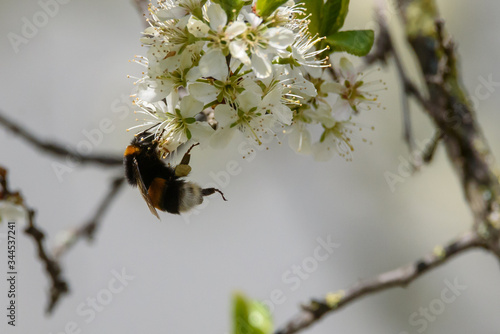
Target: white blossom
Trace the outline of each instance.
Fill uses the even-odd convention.
[[[320,59],[325,49],[317,50],[316,47],[322,38],[311,36],[308,30],[309,20],[302,5],[289,1],[282,5],[267,17],[258,16],[251,5],[245,6],[230,19],[220,4],[207,0],[161,0],[156,6],[150,5],[149,27],[144,32],[141,41],[148,49],[145,57],[137,57],[136,61],[146,68],[136,82],[135,103],[143,117],[136,128],[147,129],[153,133],[160,149],[165,153],[170,153],[189,140],[224,148],[239,132],[247,139],[260,144],[265,134],[274,134],[278,126],[289,136],[289,145],[299,153],[312,154],[318,159],[323,160],[337,153],[349,156],[338,147],[352,148],[347,130],[352,123],[351,119],[364,105],[377,99],[366,90],[370,83],[364,83],[346,58],[340,61],[339,82],[325,81],[325,59]],[[315,142],[311,128],[316,126],[322,129],[322,136]],[[196,119],[201,112],[207,116],[204,121]]]

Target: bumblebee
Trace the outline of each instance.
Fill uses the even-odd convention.
[[[124,159],[125,175],[130,185],[138,187],[152,214],[160,219],[156,209],[175,214],[188,211],[203,202],[203,197],[208,196],[217,192],[221,194],[222,198],[226,201],[226,199],[221,191],[215,188],[202,188],[196,184],[182,179],[188,175],[191,170],[189,165],[191,149],[198,144],[193,144],[184,155],[179,165],[172,167],[166,165],[160,158],[157,150],[158,144],[154,139],[154,135],[148,132],[144,132],[135,136],[124,152]]]

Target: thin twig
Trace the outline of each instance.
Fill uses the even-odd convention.
[[[25,233],[33,238],[37,248],[38,257],[42,262],[51,281],[50,295],[49,303],[47,307],[46,312],[50,314],[60,299],[64,294],[68,293],[69,289],[67,282],[62,277],[61,268],[58,262],[51,257],[46,250],[44,244],[44,233],[39,228],[35,226],[35,218],[34,220],[35,211],[26,207],[28,215],[28,226],[25,230]]]
[[[144,17],[146,17],[148,13],[148,1],[146,0],[133,0],[133,1],[138,12]],[[149,24],[147,20],[145,19],[144,18],[143,23],[145,28],[149,27]]]
[[[407,76],[402,63],[401,59],[396,51],[389,29],[382,14],[385,9],[385,3],[379,0],[374,2],[376,3],[376,19],[380,30],[376,41],[374,50],[367,56],[365,60],[367,64],[373,64],[376,60],[386,63],[389,56],[392,55],[394,59],[398,74],[403,87],[401,94],[403,119],[403,136],[411,152],[415,152],[415,144],[412,132],[410,113],[409,97],[412,95],[421,102],[423,102],[423,98],[418,90],[412,82]]]
[[[49,303],[46,310],[47,313],[51,313],[61,297],[69,291],[67,282],[62,277],[60,264],[50,256],[46,250],[44,244],[44,234],[39,228],[35,226],[35,211],[26,205],[24,200],[19,191],[11,191],[8,185],[7,170],[0,166],[0,200],[9,202],[15,205],[21,206],[27,214],[28,226],[25,230],[26,234],[32,237],[36,244],[38,256],[44,265],[46,271],[51,281],[50,296]]]
[[[45,141],[31,134],[31,132],[8,118],[0,112],[0,124],[12,132],[26,141],[33,146],[41,151],[60,158],[69,158],[75,161],[75,163],[90,164],[97,164],[109,167],[115,167],[122,166],[124,159],[113,154],[82,155],[73,150],[64,148],[64,146],[54,142]]]
[[[119,194],[125,179],[122,177],[117,177],[112,181],[108,192],[104,197],[96,212],[91,219],[80,226],[69,231],[68,230],[68,235],[62,243],[56,247],[53,251],[55,258],[58,258],[65,253],[80,239],[86,238],[88,241],[92,241],[95,236],[95,233],[104,215],[110,206],[115,197]]]
[[[295,333],[310,326],[315,323],[326,314],[334,312],[347,305],[365,296],[392,288],[397,287],[405,287],[428,271],[441,265],[447,262],[456,255],[470,249],[479,248],[487,249],[488,247],[484,240],[474,232],[468,232],[449,244],[443,248],[437,247],[434,251],[423,258],[415,262],[410,264],[357,283],[346,289],[326,297],[322,300],[314,300],[306,306],[303,306],[303,310],[291,320],[281,329],[277,330],[274,334],[290,334]]]

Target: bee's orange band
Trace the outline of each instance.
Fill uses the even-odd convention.
[[[140,149],[137,147],[132,145],[128,145],[124,153],[124,156],[132,155],[138,152],[139,152]]]
[[[155,207],[160,210],[164,210],[164,208],[160,205],[165,185],[166,180],[162,178],[155,178],[151,184],[148,190],[148,194],[154,207]]]

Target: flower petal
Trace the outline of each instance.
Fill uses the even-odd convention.
[[[240,60],[244,64],[249,66],[251,63],[250,59],[247,54],[247,44],[242,40],[237,40],[239,41],[234,41],[230,42],[229,47],[230,52],[232,56]]]
[[[183,97],[180,103],[180,110],[183,117],[193,117],[202,111],[203,105],[203,103],[197,100],[193,97],[189,95]]]
[[[277,49],[284,49],[291,45],[295,41],[295,37],[294,33],[290,30],[285,28],[270,28],[264,33],[264,37],[268,39],[269,45]]]
[[[187,26],[188,31],[193,35],[198,38],[201,38],[206,37],[210,29],[210,27],[198,19],[193,16],[192,15],[189,19]]]
[[[210,139],[210,146],[217,149],[226,148],[229,143],[234,136],[236,132],[238,132],[236,128],[221,128],[217,130],[216,130]]]
[[[353,111],[348,101],[343,99],[339,97],[337,101],[333,107],[332,106],[333,114],[334,118],[339,122],[346,121],[350,119],[353,113]]]
[[[179,19],[187,15],[189,11],[181,7],[177,6],[167,9],[161,9],[156,12],[157,17],[161,20],[165,21],[173,19]]]
[[[208,7],[207,11],[207,15],[209,19],[210,23],[210,28],[214,31],[222,31],[223,27],[226,25],[227,21],[227,15],[220,5],[215,3],[213,3]]]
[[[189,126],[189,129],[191,133],[192,137],[192,139],[202,144],[202,146],[206,145],[208,144],[211,137],[215,132],[215,130],[206,122],[199,122],[197,121]]]
[[[167,95],[172,89],[172,82],[169,80],[154,80],[148,79],[143,82],[138,84],[138,90],[137,95],[139,99],[150,102],[154,102],[159,101],[167,96]]]
[[[289,136],[288,141],[289,145],[292,149],[298,153],[303,154],[311,154],[312,152],[311,140],[311,136],[309,132],[306,128],[305,124],[299,123],[295,123],[292,127]]]
[[[336,149],[328,144],[330,143],[325,141],[326,142],[317,142],[312,145],[312,150],[314,157],[315,160],[325,162],[331,160],[335,153],[336,153]]]
[[[238,36],[246,31],[248,27],[245,23],[240,21],[237,21],[232,23],[227,27],[225,31],[226,37],[230,39],[231,40]]]
[[[213,49],[207,53],[200,59],[199,66],[200,71],[203,77],[213,77],[221,81],[225,81],[228,75],[228,69],[225,57],[220,49]]]
[[[258,52],[256,52],[252,54],[251,58],[252,68],[254,69],[256,77],[259,78],[265,78],[271,75],[272,74],[272,70],[271,63],[265,54]]]
[[[344,78],[350,81],[353,85],[357,75],[357,74],[353,65],[347,58],[343,57],[339,61],[341,73]]]
[[[321,86],[321,91],[327,93],[343,94],[343,93],[346,89],[347,88],[343,85],[337,82],[324,82]]]
[[[218,122],[220,127],[228,127],[236,120],[237,116],[237,112],[233,108],[226,104],[220,104],[214,109],[214,113],[215,117]]]
[[[206,104],[210,103],[216,100],[219,93],[218,89],[212,85],[205,83],[194,82],[190,84],[188,89],[191,96],[200,101]]]

